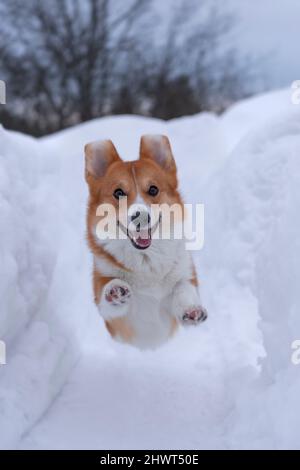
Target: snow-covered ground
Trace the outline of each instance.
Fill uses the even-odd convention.
[[[164,122],[158,120],[124,116],[96,120],[39,140],[0,129],[0,291],[1,297],[0,338],[7,342],[7,365],[0,367],[0,448],[68,448],[188,448],[192,449],[229,448],[300,448],[299,423],[300,366],[292,364],[292,342],[300,338],[300,220],[300,106],[291,105],[289,91],[285,90],[253,98],[237,104],[222,117],[206,114]],[[186,203],[205,202],[205,248],[195,256],[202,285],[203,302],[209,310],[209,320],[197,328],[181,330],[174,339],[156,351],[141,352],[111,340],[93,304],[91,288],[91,258],[84,239],[87,190],[83,176],[83,145],[93,139],[111,138],[124,158],[136,158],[140,136],[146,133],[166,133],[170,137],[178,164],[182,190]]]

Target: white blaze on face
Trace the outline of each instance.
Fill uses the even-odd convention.
[[[141,248],[147,248],[151,243],[151,224],[150,211],[148,207],[144,204],[139,203],[135,203],[130,206],[128,213],[128,228],[130,236],[137,245]]]
[[[135,201],[128,209],[128,234],[135,247],[140,249],[144,249],[148,248],[151,244],[152,240],[151,225],[151,206],[148,204],[146,204],[138,190],[138,185],[136,180],[136,176],[134,167],[132,167],[132,171],[133,177],[135,183],[137,194]]]

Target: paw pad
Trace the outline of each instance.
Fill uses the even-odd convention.
[[[192,307],[188,309],[187,309],[184,314],[182,318],[182,323],[187,324],[195,325],[199,323],[204,322],[207,318],[208,315],[206,310],[202,307]]]
[[[108,287],[105,292],[105,300],[113,305],[120,305],[124,304],[128,301],[131,296],[131,293],[129,288],[125,285],[114,285]]]

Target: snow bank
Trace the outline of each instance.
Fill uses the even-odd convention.
[[[89,270],[82,268],[88,265],[86,259],[87,253],[84,247],[84,201],[79,207],[77,200],[73,207],[66,201],[69,196],[66,179],[62,175],[64,163],[59,154],[47,153],[39,142],[16,133],[4,131],[1,127],[0,134],[0,196],[1,218],[0,233],[1,275],[0,292],[1,296],[0,337],[7,345],[7,365],[0,368],[0,411],[1,427],[0,446],[4,448],[14,446],[17,439],[44,411],[61,386],[71,365],[79,353],[75,335],[83,334],[90,296],[84,298],[80,294],[80,288],[89,285]],[[76,220],[78,226],[75,233],[70,220]]]
[[[292,89],[282,89],[284,90],[273,91],[255,96],[238,102],[228,109],[222,116],[222,126],[227,140],[227,144],[231,150],[251,131],[255,131],[259,132],[260,128],[271,121],[289,112],[293,112],[295,106],[292,102]]]
[[[34,306],[39,300],[39,291],[34,291],[34,287],[38,281],[41,295],[43,295],[43,271],[42,260],[32,269],[37,258],[30,240],[36,236],[33,220],[36,215],[35,210],[34,195],[37,185],[38,173],[37,164],[37,145],[34,140],[17,134],[6,132],[1,126],[0,131],[1,147],[0,188],[1,220],[0,232],[1,242],[1,282],[0,286],[1,300],[0,337],[8,340],[13,338],[26,324]],[[28,149],[24,155],[24,148]]]
[[[295,105],[290,111],[249,134],[237,147],[222,170],[214,178],[207,189],[206,218],[206,245],[202,255],[206,269],[211,271],[210,277],[216,279],[221,276],[223,284],[231,278],[238,289],[238,296],[252,297],[253,307],[252,316],[257,317],[262,335],[264,351],[261,361],[261,375],[252,383],[244,372],[245,385],[236,394],[236,406],[234,417],[228,417],[228,425],[231,429],[230,448],[299,448],[299,437],[298,433],[300,417],[298,402],[300,386],[300,369],[292,363],[292,343],[300,338],[300,309],[299,299],[300,271],[300,244],[299,240],[300,226],[299,212],[300,204],[300,109]],[[239,313],[245,327],[249,320],[244,309],[240,309]],[[238,335],[244,330],[239,326]]]
[[[300,275],[300,220],[299,216],[300,200],[300,112],[296,112],[271,125],[260,138],[248,148],[248,154],[264,156],[256,158],[261,168],[261,177],[256,191],[251,191],[253,197],[259,192],[261,199],[260,205],[257,209],[262,236],[256,252],[255,267],[256,291],[259,313],[261,320],[260,325],[263,335],[266,356],[262,363],[262,371],[261,384],[268,384],[261,394],[257,394],[249,410],[249,419],[252,407],[256,408],[255,412],[257,416],[267,416],[263,426],[255,424],[257,436],[262,435],[269,437],[269,446],[279,449],[299,449],[299,431],[300,413],[299,409],[300,367],[292,362],[292,343],[300,338],[300,299],[299,295]],[[242,441],[243,447],[248,445]],[[255,445],[261,447],[261,442]]]

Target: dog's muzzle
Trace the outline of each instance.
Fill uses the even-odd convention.
[[[158,219],[152,227],[151,222],[151,218],[150,214],[147,209],[143,209],[142,207],[138,207],[137,209],[129,211],[128,216],[128,225],[127,229],[119,220],[118,223],[124,233],[126,233],[132,244],[136,249],[143,250],[149,248],[152,242],[152,235],[158,227],[160,222],[161,216],[159,215]]]

